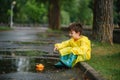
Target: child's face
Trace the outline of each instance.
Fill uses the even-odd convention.
[[[80,36],[80,32],[76,32],[72,30],[69,32],[69,36],[73,38],[74,39],[78,39]]]

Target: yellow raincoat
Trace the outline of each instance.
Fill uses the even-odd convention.
[[[72,38],[68,40],[61,42],[63,43],[58,43],[54,45],[58,48],[58,49],[61,55],[62,56],[72,53],[73,53],[73,54],[78,56],[76,60],[73,64],[72,66],[74,66],[77,62],[89,60],[91,57],[91,45],[90,41],[87,37],[82,35],[82,37],[76,41],[75,42],[73,38]]]

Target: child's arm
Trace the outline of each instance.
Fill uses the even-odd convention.
[[[67,41],[63,41],[62,43],[56,43],[55,46],[54,50],[57,50],[70,46],[70,42],[69,41],[71,40],[65,40]]]

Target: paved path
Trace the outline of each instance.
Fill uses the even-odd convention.
[[[6,52],[7,50],[8,52],[15,51],[29,51],[34,50],[48,52],[51,54],[53,54],[53,51],[54,43],[61,41],[62,38],[59,37],[61,37],[60,35],[62,34],[54,34],[56,35],[49,33],[45,33],[47,29],[48,28],[38,27],[33,28],[31,27],[17,27],[13,29],[15,30],[8,31],[4,31],[0,32],[0,67],[0,80],[61,80],[62,77],[62,80],[81,80],[82,76],[81,78],[82,75],[80,74],[81,72],[79,68],[67,69],[58,69],[53,66],[57,61],[56,60],[52,61],[48,60],[48,59],[44,61],[44,60],[40,60],[39,56],[32,57],[18,56],[18,57],[14,55],[8,56],[9,57],[4,57],[4,52],[3,54],[2,51]],[[41,72],[37,72],[35,71],[35,67],[36,63],[42,63],[42,61],[45,67],[45,71]],[[29,67],[32,71],[28,71]],[[2,53],[2,56],[1,54]]]
[[[7,51],[14,50],[20,50],[18,51],[23,50],[23,51],[26,50],[33,50],[31,49],[36,50],[40,50],[41,52],[41,50],[49,52],[52,52],[53,50],[53,46],[56,41],[55,42],[55,38],[51,37],[49,39],[47,38],[43,38],[44,36],[44,34],[47,29],[48,28],[38,27],[34,27],[36,28],[30,27],[15,27],[14,30],[8,31],[4,31],[0,32],[0,51],[4,51],[9,50]],[[33,42],[40,42],[47,43],[49,44],[41,45],[37,44],[33,44],[31,43]],[[28,42],[32,44],[21,44],[21,42],[27,43],[25,42]],[[38,36],[39,34],[43,37]]]

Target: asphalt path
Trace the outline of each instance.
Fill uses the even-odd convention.
[[[6,51],[15,50],[20,50],[18,51],[23,50],[21,51],[28,50],[38,50],[50,52],[53,52],[53,47],[54,43],[53,43],[55,39],[51,38],[52,39],[48,38],[43,38],[37,35],[38,34],[44,35],[44,34],[48,28],[44,27],[46,28],[42,27],[14,27],[13,30],[7,31],[1,31],[0,34],[0,51],[4,51],[8,50]],[[30,44],[19,44],[17,43],[24,42],[34,42],[38,41],[36,42],[40,41],[38,42],[43,41],[44,43],[47,42],[51,42],[52,40],[52,43],[50,44],[45,45],[41,45],[37,44],[38,45]]]

